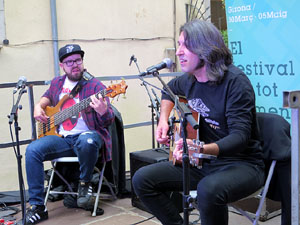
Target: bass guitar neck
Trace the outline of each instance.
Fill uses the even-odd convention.
[[[66,120],[72,116],[76,115],[83,110],[88,107],[91,101],[91,96],[65,109],[61,110],[63,105],[65,101],[71,97],[69,95],[65,95],[58,103],[55,107],[47,106],[44,110],[48,118],[46,123],[37,122],[38,128],[37,126],[38,132],[38,138],[50,135],[55,135],[60,136],[57,131],[58,126]],[[100,91],[93,95],[97,98],[104,97],[108,97],[113,98],[118,95],[122,93],[126,94],[126,90],[128,86],[123,79],[119,84],[115,84],[111,85],[107,88]]]

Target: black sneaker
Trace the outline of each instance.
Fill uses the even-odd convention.
[[[41,206],[33,205],[27,210],[26,215],[26,223],[27,225],[36,224],[47,219],[48,219],[48,212],[46,207],[42,205]]]
[[[93,193],[93,189],[90,182],[86,182],[80,181],[78,185],[78,192],[77,203],[78,207],[83,208],[87,208],[91,200]]]

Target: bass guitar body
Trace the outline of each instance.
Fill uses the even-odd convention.
[[[54,115],[59,112],[60,112],[63,105],[66,100],[69,99],[69,95],[65,95],[59,102],[55,107],[52,107],[48,106],[45,108],[45,112],[48,117],[48,121],[46,124],[38,122],[38,138],[39,138],[50,135],[56,135],[61,137],[62,136],[57,133],[57,128],[59,124],[56,124],[55,121],[55,117]]]

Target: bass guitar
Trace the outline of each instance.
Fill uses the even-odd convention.
[[[68,108],[61,110],[62,107],[65,101],[69,99],[69,95],[65,95],[58,103],[55,107],[46,106],[45,112],[48,118],[46,123],[42,123],[38,121],[38,138],[40,138],[49,135],[53,135],[62,136],[57,133],[57,127],[66,120],[71,117],[77,115],[81,111],[89,106],[91,101],[91,96],[84,99]],[[100,91],[93,95],[97,98],[104,97],[108,97],[113,98],[118,95],[126,92],[127,86],[124,80],[119,83],[120,84],[115,84],[111,85],[107,88]]]

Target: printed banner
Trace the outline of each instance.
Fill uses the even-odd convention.
[[[291,117],[291,110],[283,107],[283,91],[291,91],[300,90],[300,80],[299,76],[300,60],[300,16],[299,12],[300,6],[300,1],[294,0],[285,1],[279,0],[266,1],[258,0],[225,0],[228,34],[228,45],[233,54],[234,64],[244,71],[251,81],[256,95],[256,104],[257,112],[265,112],[278,114],[290,121]]]

